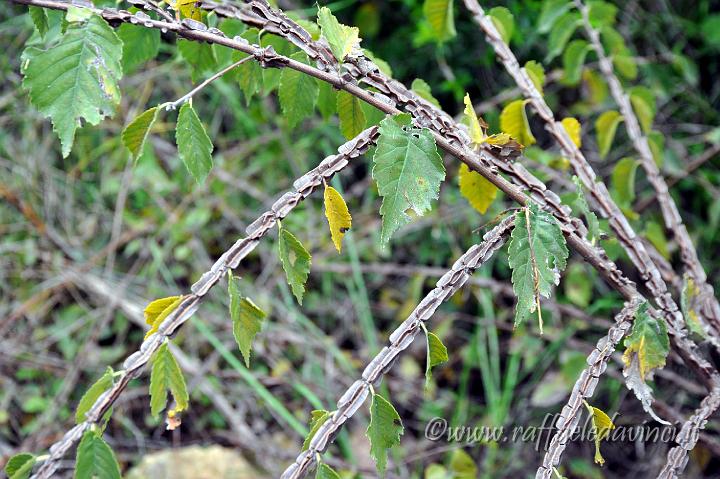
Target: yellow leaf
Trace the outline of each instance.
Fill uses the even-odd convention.
[[[327,218],[331,234],[332,240],[338,252],[341,253],[342,240],[346,232],[351,228],[352,218],[345,202],[339,192],[332,187],[326,185],[324,195],[325,214]]]
[[[600,442],[609,436],[610,431],[616,427],[609,416],[603,411],[584,402],[586,407],[591,415],[592,428],[595,444],[595,463],[602,465],[605,461],[600,452]]]
[[[148,304],[144,311],[145,322],[152,327],[146,334],[145,339],[157,331],[159,326],[166,317],[179,305],[183,298],[182,296],[173,296],[155,300]]]
[[[181,13],[183,18],[189,18],[198,21],[202,21],[202,11],[197,5],[197,0],[176,0],[173,5],[171,3],[172,8]]]
[[[482,144],[486,137],[485,130],[487,126],[483,120],[482,125],[480,120],[479,120],[474,110],[469,94],[466,93],[464,100],[465,107],[464,112],[468,127],[469,127],[469,132],[472,142],[476,144]]]
[[[506,133],[495,134],[491,135],[485,139],[485,143],[493,145],[498,145],[500,146],[505,145],[513,141],[511,136]]]
[[[500,124],[502,132],[508,134],[525,147],[535,144],[536,140],[530,129],[525,109],[525,105],[529,100],[517,100],[508,104],[501,113],[500,118]]]
[[[493,184],[478,173],[469,169],[467,165],[462,164],[459,171],[459,185],[462,196],[466,198],[474,208],[482,214],[485,214],[490,205],[496,197],[498,190]]]
[[[581,147],[581,125],[577,119],[572,117],[565,117],[561,122],[562,125],[575,145],[579,148]]]

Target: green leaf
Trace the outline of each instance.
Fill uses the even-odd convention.
[[[593,70],[587,69],[582,72],[583,79],[587,87],[589,95],[589,99],[592,104],[597,106],[603,103],[608,98],[608,88],[607,84],[601,75]]]
[[[335,114],[337,110],[337,93],[333,86],[326,82],[322,81],[317,81],[318,89],[318,94],[317,107],[324,119],[327,120]],[[364,108],[363,102],[361,102],[361,108]]]
[[[645,134],[649,134],[652,129],[652,125],[656,112],[655,96],[649,88],[642,86],[636,86],[630,89],[629,96],[635,113]]]
[[[291,287],[293,293],[301,306],[305,288],[305,284],[309,275],[311,260],[311,256],[298,239],[286,229],[281,227],[279,231],[278,244],[280,260],[286,275],[288,283]]]
[[[539,33],[546,33],[550,31],[554,25],[556,21],[572,7],[572,2],[568,0],[544,0],[538,23],[538,29]]]
[[[391,403],[378,394],[373,394],[370,409],[370,421],[366,433],[370,441],[371,448],[370,453],[376,463],[377,470],[380,476],[384,477],[387,461],[387,457],[388,449],[400,443],[400,437],[404,431],[401,419],[399,415]]]
[[[244,63],[234,69],[237,80],[245,98],[246,104],[248,106],[254,95],[260,92],[264,82],[263,77],[264,70],[257,61],[252,60]],[[240,34],[240,36],[252,44],[259,44],[259,30],[256,28],[251,28]],[[237,62],[249,55],[235,50],[232,54],[232,62]]]
[[[44,8],[32,6],[29,6],[29,14],[37,31],[41,38],[44,38],[49,28],[47,12]]]
[[[406,211],[411,208],[417,216],[421,216],[431,209],[431,201],[438,199],[440,184],[445,179],[445,169],[441,158],[437,151],[434,138],[427,128],[419,129],[412,126],[410,114],[399,114],[380,121],[380,135],[373,158],[372,176],[377,183],[379,193],[383,198],[380,210],[382,218],[381,244],[386,247],[394,231],[411,221]]]
[[[294,46],[283,38],[266,32],[260,39],[260,45],[264,48],[271,46],[280,55],[287,56],[291,56],[296,49]],[[281,74],[284,69],[270,68],[262,69],[261,67],[263,80],[263,89],[265,96],[279,87]],[[333,115],[335,105],[333,102]],[[257,43],[256,39],[253,43]]]
[[[25,453],[20,453],[11,457],[6,464],[4,469],[9,479],[27,479],[30,475],[32,469],[36,462],[36,458],[33,454]]]
[[[476,479],[478,476],[477,466],[472,458],[462,449],[455,449],[452,453],[449,467],[453,474],[453,479]]]
[[[281,74],[279,86],[279,98],[281,107],[290,127],[292,128],[305,118],[312,114],[318,97],[318,87],[314,78],[304,73],[288,68],[283,68]],[[291,56],[293,60],[308,64],[308,56],[301,52],[297,52]]]
[[[613,169],[611,176],[611,188],[613,192],[613,196],[619,205],[626,208],[630,207],[635,199],[635,183],[636,171],[639,163],[635,160],[631,158],[624,158],[619,160]]]
[[[124,23],[117,29],[117,33],[123,44],[123,51],[122,64],[124,73],[129,74],[136,70],[137,67],[150,60],[156,57],[159,51],[160,43],[161,39],[160,34],[160,30],[126,23]]]
[[[664,153],[665,137],[662,133],[658,131],[652,130],[647,134],[647,138],[649,142],[649,146],[651,150],[655,162],[658,167],[662,167],[664,159]]]
[[[600,228],[598,219],[594,212],[591,211],[584,194],[584,188],[580,180],[577,176],[573,176],[573,181],[576,186],[576,198],[574,203],[578,209],[584,216],[587,224],[588,232],[588,236],[592,244],[596,243],[600,236]]]
[[[182,411],[188,408],[189,398],[184,377],[178,364],[169,348],[168,344],[166,341],[153,356],[152,361],[152,367],[149,392],[151,397],[151,414],[156,417],[166,407],[167,401],[167,392],[170,391],[175,401],[176,405],[168,414]]]
[[[130,152],[132,159],[136,162],[142,153],[147,138],[158,116],[158,107],[154,107],[147,110],[138,116],[124,128],[121,136],[123,143]]]
[[[340,193],[332,187],[325,185],[324,198],[325,215],[328,221],[329,226],[333,243],[340,254],[342,245],[342,240],[345,234],[352,226],[352,218],[344,199]]]
[[[84,434],[77,448],[77,452],[74,479],[121,479],[120,469],[114,453],[108,444],[92,430],[88,430]]]
[[[599,408],[593,407],[585,402],[586,407],[591,415],[592,433],[595,444],[595,464],[603,465],[605,461],[600,452],[600,445],[601,441],[607,438],[611,430],[615,428],[615,426],[609,416]]]
[[[366,119],[362,107],[362,101],[355,96],[341,89],[337,94],[337,108],[340,124],[340,130],[346,139],[352,139],[365,129]]]
[[[328,465],[322,462],[318,467],[316,473],[315,479],[340,479],[340,475]]]
[[[589,21],[592,27],[596,29],[606,26],[611,26],[615,24],[617,11],[617,7],[610,3],[600,0],[592,0],[587,3]]]
[[[369,49],[363,48],[362,50],[365,56],[373,62],[379,68],[382,73],[392,79],[392,70],[389,64],[385,61],[373,54]]]
[[[228,278],[228,292],[230,299],[230,305],[229,307],[231,319],[233,326],[233,335],[244,359],[246,367],[250,367],[250,355],[254,338],[261,331],[264,318],[266,317],[266,313],[261,309],[251,300],[240,295],[238,280],[229,271]]]
[[[562,58],[563,62],[563,75],[562,82],[568,85],[576,85],[580,82],[582,70],[587,54],[591,49],[590,44],[584,40],[578,39],[570,42],[566,49],[564,50]]]
[[[487,12],[496,28],[500,34],[501,37],[506,44],[509,44],[514,32],[514,18],[511,12],[506,7],[494,7]]]
[[[29,91],[31,103],[44,115],[51,118],[54,129],[61,141],[63,157],[67,157],[72,148],[75,133],[81,119],[92,125],[96,125],[105,117],[112,116],[120,99],[118,82],[122,75],[121,61],[122,53],[122,43],[113,30],[101,17],[91,14],[85,20],[77,22],[69,20],[67,31],[56,44],[44,51],[32,50],[24,70],[23,86]]]
[[[548,41],[548,53],[546,57],[546,62],[550,61],[562,53],[567,43],[581,23],[581,16],[578,12],[572,11],[563,14],[555,23],[550,33]]]
[[[355,46],[359,45],[360,40],[359,35],[359,29],[356,27],[350,27],[339,23],[328,7],[321,7],[318,11],[317,18],[317,22],[321,29],[322,37],[326,39],[336,59],[341,62],[352,50]]]
[[[332,413],[326,410],[313,410],[311,413],[310,426],[310,430],[304,440],[302,447],[303,451],[307,450],[312,439],[322,425],[324,423],[330,418]]]
[[[541,297],[550,298],[553,286],[559,283],[559,273],[565,269],[568,252],[561,229],[553,216],[543,211],[534,203],[517,213],[509,247],[509,265],[512,270],[513,289],[517,298],[515,322],[517,328],[529,315],[537,310],[540,329],[542,333],[542,319],[539,307]]]
[[[432,368],[449,360],[448,352],[446,347],[438,336],[431,332],[427,332],[426,334],[427,352],[425,377],[426,375],[426,380],[425,384],[426,388],[429,386],[432,376]]]
[[[603,113],[599,116],[595,123],[595,127],[600,157],[604,159],[609,152],[616,133],[617,127],[623,119],[622,115],[618,112],[614,110],[610,110]]]
[[[94,404],[101,394],[110,388],[113,384],[113,376],[114,372],[112,368],[108,367],[103,375],[93,384],[88,389],[81,398],[76,409],[75,416],[75,421],[78,424],[86,420],[86,414]]]
[[[564,281],[564,291],[567,298],[570,302],[582,308],[588,307],[592,296],[592,285],[590,277],[582,264],[578,263],[573,263],[568,267]]]
[[[530,100],[515,100],[504,107],[500,116],[500,127],[502,132],[508,134],[525,147],[530,146],[537,141],[531,132],[525,108],[525,104]]]
[[[623,77],[628,80],[636,80],[638,73],[637,64],[633,56],[629,54],[618,54],[613,57],[612,61],[615,68],[621,75]]]
[[[439,107],[440,105],[438,101],[432,94],[429,84],[422,79],[417,78],[413,80],[411,86],[411,90],[419,96],[434,105]]]
[[[456,33],[454,21],[454,15],[453,0],[425,0],[423,6],[424,15],[430,25],[434,38],[441,43],[456,37]]]
[[[645,225],[644,235],[656,249],[665,259],[670,260],[670,254],[668,250],[668,242],[664,232],[664,229],[661,225],[654,221],[650,221]]]
[[[532,60],[527,62],[524,67],[527,73],[534,85],[542,96],[543,92],[543,88],[546,80],[545,73],[543,66],[537,61]]]
[[[652,370],[664,367],[670,347],[666,324],[663,320],[654,318],[648,311],[647,303],[643,303],[638,310],[631,332],[624,341],[625,349],[623,356],[623,361],[628,368],[635,356],[638,360],[640,376],[644,381]]]
[[[217,63],[214,52],[210,44],[204,42],[179,39],[177,42],[177,47],[182,57],[191,66],[191,80],[195,83],[203,79],[204,74],[217,69]]]
[[[692,278],[686,273],[683,277],[683,287],[681,295],[681,307],[688,330],[697,335],[704,340],[708,335],[700,320],[702,314],[700,311],[702,307],[700,293],[700,289]]]
[[[176,130],[176,140],[179,156],[192,176],[194,177],[197,183],[202,184],[207,177],[213,165],[212,155],[213,145],[202,123],[190,103],[184,103],[180,109],[178,116]]]
[[[469,169],[467,165],[461,164],[459,172],[459,187],[461,195],[472,205],[472,207],[482,214],[485,214],[497,195],[498,191],[497,187],[488,180],[478,173]]]

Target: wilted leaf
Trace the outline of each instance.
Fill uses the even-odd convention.
[[[576,118],[570,117],[562,119],[561,123],[564,128],[575,145],[579,148],[581,147],[581,126],[579,122]]]
[[[332,240],[338,252],[341,253],[342,244],[342,240],[346,232],[351,228],[352,222],[352,218],[345,202],[339,192],[332,187],[326,185],[324,195],[325,214],[329,225]]]
[[[598,408],[591,406],[586,402],[584,402],[591,416],[592,432],[595,444],[595,463],[602,465],[605,461],[600,452],[600,445],[601,441],[607,438],[611,430],[615,428],[615,426],[609,416],[604,412]]]
[[[704,339],[708,336],[706,331],[700,320],[701,315],[700,310],[702,306],[700,303],[700,289],[692,278],[687,273],[683,275],[683,287],[681,297],[681,306],[686,325],[691,332]]]

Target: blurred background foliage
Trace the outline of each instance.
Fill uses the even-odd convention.
[[[134,167],[119,138],[123,126],[147,107],[178,98],[192,88],[191,68],[179,54],[174,36],[164,34],[157,58],[128,69],[122,81],[122,103],[114,119],[79,130],[72,153],[64,160],[51,125],[32,108],[21,86],[21,54],[26,44],[41,44],[25,8],[1,2],[0,21],[0,209],[0,462],[19,450],[43,450],[72,424],[73,410],[84,390],[110,365],[116,366],[141,342],[144,332],[141,310],[150,300],[184,291],[297,178],[344,142],[336,118],[313,117],[290,130],[273,93],[246,101],[233,79],[220,79],[192,101],[215,146],[213,170],[204,185],[197,185],[178,159],[174,139],[175,112],[162,113],[149,147]],[[333,249],[318,194],[303,203],[282,223],[313,253],[312,271],[302,308],[293,299],[279,264],[274,236],[264,241],[238,269],[243,291],[270,314],[255,344],[250,372],[244,367],[232,337],[225,291],[218,287],[178,335],[179,359],[191,391],[191,407],[180,429],[170,432],[149,414],[146,375],[135,381],[118,402],[106,434],[125,469],[138,464],[145,455],[165,448],[217,444],[235,449],[252,477],[277,475],[298,449],[311,409],[330,409],[336,399],[455,258],[480,238],[481,228],[513,204],[501,199],[482,217],[458,194],[456,161],[446,158],[448,177],[434,210],[401,230],[387,249],[379,248],[379,201],[366,154],[332,181],[348,202],[354,221],[341,256]],[[575,256],[553,300],[545,303],[546,330],[541,338],[535,325],[512,331],[513,298],[504,250],[475,274],[475,280],[443,306],[429,324],[450,349],[450,362],[436,369],[431,389],[423,391],[424,342],[418,340],[382,384],[407,426],[400,449],[391,454],[390,477],[470,477],[476,474],[456,451],[464,445],[426,440],[423,431],[429,418],[443,416],[453,425],[540,426],[546,413],[558,412],[591,349],[622,302]],[[655,127],[664,136],[663,169],[715,289],[720,288],[718,223],[720,219],[720,128],[720,13],[718,1],[621,1],[616,24],[640,65],[637,83],[650,87],[658,100]],[[405,83],[424,78],[446,111],[459,114],[467,91],[495,132],[502,104],[520,96],[463,6],[455,1],[457,37],[441,46],[433,41],[419,0],[341,0],[327,3],[342,23],[359,26],[364,46],[392,67],[393,77]],[[559,57],[547,64],[546,98],[559,117],[575,114],[584,126],[584,150],[599,174],[608,179],[617,160],[632,153],[622,127],[609,156],[600,161],[590,128],[597,116],[614,105],[593,80],[594,56],[590,54],[580,86],[562,84]],[[604,444],[605,467],[592,465],[593,442],[584,440],[571,446],[563,474],[578,478],[649,476],[664,460],[667,444],[624,441]],[[541,457],[533,442],[480,443],[464,447],[481,477],[532,477]],[[329,453],[330,463],[349,477],[374,477],[364,431],[368,419],[364,410],[348,426]],[[516,25],[511,44],[521,63],[546,57],[546,38],[536,30],[540,1],[497,1],[514,13]],[[674,360],[655,380],[660,413],[687,415],[703,391],[689,383],[681,364]],[[539,144],[528,149],[529,167],[556,191],[571,197],[575,187],[540,123],[530,119]],[[616,361],[594,396],[595,405],[619,415],[617,425],[636,425],[647,419],[637,401],[623,386]],[[636,227],[677,265],[675,246],[662,232],[662,221],[642,172],[637,172]],[[714,421],[692,456],[687,477],[718,477],[718,421]],[[278,2],[286,10],[314,21],[315,4],[291,0]],[[603,244],[628,272],[633,270],[611,237]],[[218,69],[231,61],[227,52],[213,45]],[[212,74],[196,71],[195,82]]]

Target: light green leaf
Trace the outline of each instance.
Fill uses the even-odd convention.
[[[279,98],[281,107],[290,127],[292,128],[305,118],[312,114],[318,97],[318,87],[314,78],[304,73],[288,68],[283,68],[281,74],[279,86]],[[297,52],[291,56],[292,59],[304,63],[308,63],[307,55],[301,52]]]
[[[328,7],[321,7],[318,11],[317,22],[321,29],[322,37],[326,39],[336,59],[341,62],[352,50],[360,41],[358,27],[350,27],[339,23]]]
[[[508,134],[517,141],[524,147],[530,146],[537,141],[531,132],[525,108],[525,105],[529,100],[515,100],[504,107],[500,116],[500,127],[502,132]]]
[[[425,387],[428,387],[432,378],[432,368],[449,360],[448,352],[446,347],[438,336],[431,332],[427,332],[426,335],[427,353],[426,360],[426,369],[425,374],[426,378]]]
[[[630,207],[635,199],[635,183],[636,171],[639,163],[635,160],[631,158],[624,158],[619,160],[613,169],[611,176],[611,189],[613,192],[613,196],[619,205],[626,208]]]
[[[373,394],[370,409],[370,421],[366,433],[370,441],[371,447],[370,454],[374,458],[379,475],[384,478],[385,468],[386,470],[388,449],[399,444],[400,438],[404,431],[401,419],[399,415],[391,403],[378,394]]]
[[[369,49],[363,48],[362,50],[365,56],[373,62],[380,70],[383,74],[392,79],[392,70],[390,66],[387,62],[376,56]]]
[[[202,184],[207,177],[213,165],[212,155],[213,145],[202,123],[190,103],[184,103],[180,109],[178,116],[176,130],[176,141],[179,155],[188,170],[195,179],[197,183]]]
[[[615,24],[617,11],[617,7],[610,3],[600,0],[592,0],[587,3],[589,21],[592,27],[598,29],[607,26],[611,26]]]
[[[166,342],[158,350],[153,356],[152,361],[152,367],[149,392],[151,397],[151,414],[156,417],[166,407],[167,401],[167,392],[170,391],[175,401],[176,405],[168,414],[180,412],[188,408],[189,398],[184,377],[180,368]]]
[[[629,94],[632,105],[636,115],[645,134],[649,134],[652,129],[652,125],[656,112],[655,96],[649,88],[642,86],[636,86],[631,88]]]
[[[585,269],[583,264],[577,263],[572,263],[567,270],[564,281],[564,291],[568,300],[579,307],[584,308],[588,306],[592,295],[592,287],[591,278]]]
[[[600,157],[604,159],[609,152],[616,133],[617,127],[623,119],[622,115],[618,112],[614,110],[610,110],[603,113],[599,116],[595,123],[595,127]]]
[[[539,306],[541,297],[549,298],[552,292],[552,287],[559,282],[560,272],[564,270],[569,253],[561,229],[553,216],[543,211],[534,202],[517,213],[509,247],[509,265],[512,270],[513,289],[517,298],[515,322],[517,328],[529,315],[537,310],[540,329],[542,333],[542,319]]]
[[[271,46],[279,55],[290,56],[295,52],[296,47],[283,38],[269,33],[264,33],[260,40],[260,45],[264,48]],[[283,69],[271,68],[261,68],[263,80],[263,89],[265,96],[279,87],[280,79]],[[335,106],[333,102],[333,115]],[[256,39],[253,43],[257,43]]]
[[[450,459],[450,463],[449,467],[453,474],[453,479],[476,479],[478,476],[477,466],[472,458],[462,449],[457,448],[453,451]]]
[[[472,206],[475,209],[482,214],[485,214],[497,195],[498,191],[497,187],[477,172],[470,170],[468,166],[463,163],[460,167],[459,174],[459,187],[461,194]]]
[[[623,77],[628,80],[636,80],[638,73],[637,64],[633,56],[629,54],[618,54],[613,57],[613,65],[622,76]]]
[[[113,369],[109,366],[103,375],[93,384],[88,389],[81,398],[76,409],[75,416],[75,421],[78,424],[86,420],[85,414],[88,412],[100,395],[110,388],[113,384]]]
[[[194,83],[201,81],[206,73],[212,72],[217,69],[217,63],[214,51],[209,43],[179,39],[177,42],[177,48],[183,59],[191,66],[191,78]]]
[[[494,7],[487,12],[487,14],[491,19],[494,25],[500,34],[501,37],[506,44],[509,44],[514,32],[514,18],[511,12],[506,7]]]
[[[6,464],[4,469],[8,479],[27,479],[30,475],[32,469],[36,462],[36,458],[33,454],[25,453],[20,453],[11,457]]]
[[[41,38],[44,38],[49,28],[47,12],[44,8],[32,6],[29,6],[29,14],[37,31]]]
[[[639,359],[639,371],[641,379],[646,379],[652,370],[664,367],[670,347],[666,324],[663,320],[654,318],[648,311],[647,303],[643,303],[638,310],[631,332],[624,341],[625,349],[623,356],[623,361],[626,367],[629,367],[634,356]]]
[[[250,355],[254,338],[261,331],[264,318],[266,317],[266,313],[261,309],[251,300],[240,295],[238,280],[230,272],[228,275],[228,292],[230,299],[230,314],[233,327],[233,335],[244,359],[246,367],[250,367]]]
[[[138,116],[124,128],[121,136],[123,143],[130,152],[133,161],[137,161],[142,153],[147,138],[158,116],[158,107],[154,107],[147,110]]]
[[[425,0],[423,6],[424,15],[430,25],[432,31],[436,40],[442,43],[455,37],[456,33],[454,21],[454,15],[453,0]]]
[[[572,2],[569,0],[544,0],[538,23],[538,29],[539,33],[546,33],[550,31],[554,25],[556,21],[572,7]]]
[[[432,94],[429,84],[422,79],[417,78],[413,80],[411,86],[411,90],[419,96],[434,105],[438,107],[440,106],[438,101]]]
[[[380,121],[380,134],[373,160],[372,176],[377,183],[379,193],[383,198],[380,211],[382,218],[381,244],[387,245],[392,235],[396,230],[410,221],[410,216],[405,212],[410,208],[420,217],[431,209],[431,201],[438,199],[440,184],[445,179],[445,169],[441,158],[437,151],[434,138],[427,129],[419,129],[412,126],[410,114],[399,114]]]
[[[307,436],[305,437],[302,448],[303,451],[307,450],[312,439],[315,435],[322,424],[326,422],[331,416],[331,412],[324,410],[313,410],[311,413],[310,425],[310,430]]]
[[[563,62],[563,75],[562,82],[568,85],[576,85],[580,82],[582,70],[587,54],[591,49],[589,43],[584,40],[578,39],[570,42],[566,49],[564,50],[562,58]]]
[[[84,434],[77,449],[75,472],[74,479],[121,479],[120,469],[114,453],[108,444],[94,431],[88,430]]]
[[[527,62],[524,67],[527,73],[534,85],[542,96],[543,92],[543,88],[546,80],[545,73],[543,66],[537,61],[532,60]]]
[[[340,475],[328,465],[322,462],[318,467],[316,473],[315,479],[340,479]]]
[[[571,11],[563,14],[556,22],[551,30],[548,42],[548,53],[546,57],[546,62],[550,61],[562,53],[567,43],[581,23],[581,17],[579,13],[575,11]]]
[[[327,120],[335,114],[337,110],[337,93],[333,86],[326,82],[322,81],[318,81],[317,83],[319,91],[318,94],[317,107],[324,119]],[[361,108],[363,108],[362,102],[361,103]]]
[[[264,79],[263,78],[264,70],[258,62],[252,60],[244,63],[234,69],[237,80],[245,98],[246,105],[249,105],[253,96],[259,92],[263,86]],[[239,35],[243,38],[255,45],[259,43],[259,30],[256,28],[250,28]],[[237,62],[249,55],[238,51],[234,51],[232,55],[232,62]]]
[[[681,295],[681,306],[684,318],[689,331],[697,335],[704,340],[708,335],[700,320],[702,314],[700,311],[702,307],[700,300],[700,289],[692,278],[686,273],[683,277],[683,287]]]
[[[578,209],[584,216],[587,224],[588,232],[588,237],[593,245],[595,244],[599,238],[600,234],[600,228],[598,219],[594,212],[591,211],[584,194],[584,187],[580,180],[577,176],[573,176],[573,181],[576,186],[576,198],[574,203]]]
[[[278,240],[279,256],[289,284],[300,305],[302,301],[305,290],[304,286],[309,275],[311,260],[311,256],[298,239],[285,228],[280,228]]]
[[[655,162],[658,167],[662,167],[664,160],[664,154],[665,136],[660,132],[655,130],[651,130],[647,135],[648,142]]]
[[[92,125],[96,125],[105,117],[112,116],[120,99],[118,82],[122,75],[121,61],[122,55],[122,43],[113,30],[101,17],[91,14],[85,20],[78,22],[68,20],[67,31],[56,44],[43,51],[33,50],[25,66],[23,85],[29,92],[31,103],[44,115],[51,118],[54,130],[60,138],[63,157],[67,157],[71,150],[76,130],[81,119]]]
[[[346,139],[352,139],[364,130],[366,123],[365,115],[362,109],[362,101],[354,95],[342,90],[337,93],[337,108],[340,124],[340,130]]]
[[[124,23],[117,29],[117,33],[123,44],[123,55],[122,62],[124,74],[128,74],[147,61],[156,57],[159,51],[161,37],[160,36],[160,30],[152,28],[148,28],[128,23]]]

